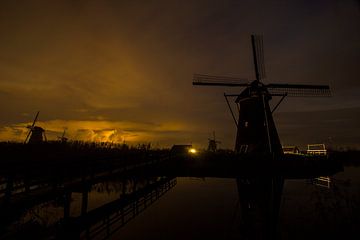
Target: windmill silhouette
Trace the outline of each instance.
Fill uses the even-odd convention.
[[[313,97],[330,96],[331,94],[329,86],[323,85],[283,84],[274,83],[264,84],[261,80],[266,77],[264,63],[263,38],[259,35],[251,35],[253,57],[254,61],[256,79],[250,82],[247,79],[221,76],[214,76],[199,74],[194,74],[193,81],[193,85],[208,86],[240,87],[245,88],[238,94],[224,94],[226,100],[237,128],[237,132],[235,144],[235,151],[239,153],[250,154],[271,154],[275,157],[283,154],[282,148],[275,124],[273,119],[272,114],[283,100],[286,96],[291,97],[301,97],[299,96]],[[234,97],[238,112],[238,120],[237,120],[228,100],[229,97]],[[269,103],[273,96],[281,96],[280,100],[271,111]]]
[[[208,140],[209,141],[208,144],[208,151],[216,152],[217,150],[217,145],[221,143],[220,141],[216,141],[215,132],[214,130],[213,132],[213,136],[212,140],[210,137]]]
[[[40,143],[44,141],[47,141],[45,133],[45,131],[43,128],[36,126],[35,125],[39,115],[39,111],[38,111],[33,121],[32,125],[28,125],[27,127],[29,130],[25,140],[24,143]]]
[[[251,224],[246,224],[245,229],[249,230],[249,237],[252,233],[261,231],[270,239],[276,239],[276,227],[281,201],[281,196],[285,178],[281,175],[270,175],[276,173],[272,167],[282,166],[281,159],[285,159],[280,141],[272,115],[277,108],[286,96],[291,97],[296,96],[317,97],[330,96],[331,94],[329,86],[323,85],[286,84],[270,83],[266,84],[261,81],[266,77],[264,63],[263,38],[259,35],[252,35],[251,39],[255,73],[256,79],[250,82],[246,79],[229,77],[194,74],[193,85],[210,86],[238,87],[245,88],[238,94],[223,94],[231,113],[237,129],[235,144],[235,152],[248,155],[243,159],[249,159],[257,161],[255,165],[247,164],[245,166],[249,167],[249,171],[255,171],[253,177],[237,177],[236,181],[239,195],[239,202],[244,214],[243,218]],[[229,102],[230,97],[235,97],[235,103],[237,107],[238,118],[237,120]],[[281,97],[279,101],[272,110],[268,102],[275,96]],[[303,160],[297,163],[303,166]],[[254,219],[256,219],[254,224],[250,223]],[[259,165],[258,159],[262,165]]]
[[[59,141],[63,143],[67,142],[68,138],[66,136],[65,138],[66,129],[67,128],[65,128],[62,134],[62,136],[58,136]]]

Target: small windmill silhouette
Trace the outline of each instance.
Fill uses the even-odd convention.
[[[39,111],[38,111],[33,121],[32,125],[28,125],[27,127],[29,130],[29,131],[24,142],[25,143],[40,143],[44,141],[47,141],[45,133],[45,131],[43,128],[36,126],[35,125],[39,115]]]
[[[214,130],[213,132],[213,139],[209,138],[208,141],[209,139],[208,147],[208,151],[212,151],[213,152],[217,151],[217,145],[221,143],[220,141],[216,141],[215,132]]]
[[[63,132],[62,136],[58,136],[58,138],[60,141],[61,142],[67,142],[68,138],[66,136],[65,138],[66,129],[66,127]]]

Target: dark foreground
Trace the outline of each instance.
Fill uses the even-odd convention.
[[[359,208],[359,185],[356,181],[356,167],[345,168],[345,173],[336,173],[343,170],[340,159],[347,155],[337,153],[325,158],[321,157],[299,156],[291,155],[274,162],[269,156],[239,156],[230,151],[192,155],[185,153],[173,153],[168,150],[151,150],[147,148],[132,149],[128,148],[117,149],[83,146],[51,145],[46,147],[42,146],[13,146],[6,149],[7,158],[1,163],[0,176],[0,239],[18,239],[25,238],[30,234],[38,239],[74,239],[85,238],[89,239],[120,238],[147,238],[179,239],[190,238],[245,239],[293,239],[294,229],[304,228],[306,234],[318,237],[337,234],[354,233],[357,229],[348,226],[359,226],[356,213]],[[200,236],[191,226],[181,230],[189,236],[177,233],[178,226],[167,227],[161,230],[157,228],[167,221],[167,211],[177,212],[171,217],[183,220],[196,226],[198,220],[211,227]],[[220,199],[215,208],[210,205],[219,198],[218,194],[222,195],[235,194],[236,206],[223,205],[228,199]],[[142,220],[135,220],[153,208],[158,209],[146,222],[136,227],[128,227]],[[193,187],[199,189],[202,181],[189,181],[183,177],[206,177],[205,185],[207,190],[192,191]],[[322,216],[309,226],[306,221],[301,221],[314,213],[313,206]],[[198,208],[202,209],[209,208],[202,219],[195,220]],[[186,183],[176,195],[177,190],[172,190],[178,181]],[[178,209],[178,205],[188,201],[192,199],[189,208]],[[225,220],[222,211],[231,211],[234,217]],[[162,200],[168,191],[176,196],[169,200]],[[292,218],[301,219],[294,225],[289,223]],[[322,226],[332,226],[331,231],[327,230]],[[284,223],[283,218],[289,214],[289,219]],[[290,207],[283,214],[284,206]],[[152,230],[146,226],[153,226]],[[344,220],[339,222],[339,217]]]

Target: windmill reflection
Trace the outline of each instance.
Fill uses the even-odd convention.
[[[239,197],[241,215],[240,230],[241,237],[245,239],[277,239],[278,235],[277,230],[278,219],[280,208],[282,191],[283,189],[284,181],[283,177],[277,177],[267,178],[262,178],[245,179],[239,178],[236,179]]]

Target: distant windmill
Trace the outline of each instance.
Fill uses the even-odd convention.
[[[237,132],[235,146],[235,151],[250,154],[266,154],[270,153],[274,156],[278,156],[283,154],[279,138],[272,115],[272,114],[286,96],[300,97],[301,96],[329,96],[331,95],[329,86],[321,85],[287,84],[279,84],[275,83],[265,84],[260,81],[265,77],[263,46],[262,36],[256,35],[252,35],[251,37],[256,79],[250,82],[246,79],[229,77],[213,76],[198,74],[194,74],[193,85],[212,86],[239,87],[246,87],[240,94],[224,94],[227,103],[229,107],[237,128]],[[238,119],[237,121],[228,100],[228,97],[236,97],[235,101],[238,112]],[[278,96],[282,97],[273,109],[270,109],[269,102],[273,96]]]
[[[33,121],[32,125],[28,125],[27,127],[29,130],[29,131],[24,142],[25,143],[40,143],[44,141],[47,141],[45,133],[45,131],[43,128],[36,126],[35,125],[39,115],[39,111],[38,111]]]
[[[60,141],[61,142],[67,142],[68,138],[65,137],[66,130],[65,128],[61,137],[59,135],[58,138]]]
[[[221,143],[220,141],[216,141],[215,132],[214,130],[213,133],[213,139],[209,139],[211,138],[207,139],[209,140],[208,147],[208,151],[212,151],[213,152],[217,151],[217,145]]]

